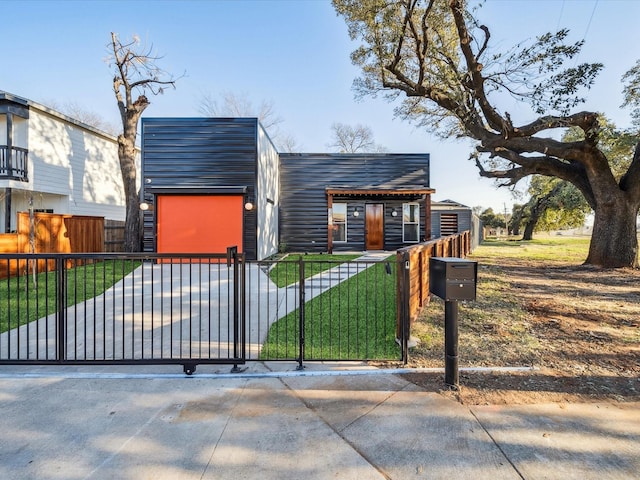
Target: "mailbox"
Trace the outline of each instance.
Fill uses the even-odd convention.
[[[430,292],[435,295],[446,301],[465,300],[475,300],[476,294],[477,262],[458,258],[453,258],[431,257],[430,261],[429,274]]]

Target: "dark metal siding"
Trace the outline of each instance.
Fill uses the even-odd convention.
[[[402,208],[403,203],[420,203],[420,235],[424,235],[424,224],[425,220],[424,201],[420,199],[416,200],[408,198],[378,197],[372,198],[334,197],[334,203],[347,203],[347,243],[333,243],[333,252],[362,251],[365,247],[365,204],[384,204],[384,249],[389,251],[398,249],[410,245],[403,242],[403,231]],[[326,251],[328,230],[325,223],[324,232],[324,243],[321,249],[316,248],[317,242],[302,251]],[[353,212],[357,208],[360,213],[359,217],[354,217]],[[391,216],[394,209],[398,212],[396,217]]]
[[[280,154],[281,183],[280,241],[288,251],[322,252],[327,250],[327,227],[328,219],[326,187],[346,187],[368,189],[429,188],[429,154]],[[334,202],[346,202],[348,206],[348,242],[334,244],[334,251],[364,250],[364,203],[383,203],[385,207],[385,249],[391,250],[407,245],[402,242],[402,203],[418,200],[409,198],[375,196],[367,198],[359,197],[334,197]],[[420,199],[421,232],[424,231],[424,203]],[[353,217],[353,211],[357,205],[361,216]],[[390,215],[394,206],[398,212],[397,218]]]
[[[249,198],[255,195],[257,172],[257,135],[258,121],[254,118],[143,118],[142,123],[142,186],[144,198],[147,203],[152,204],[154,189],[165,187],[246,187]],[[256,210],[244,213],[244,251],[250,259],[257,256]],[[152,251],[155,247],[155,233],[154,216],[151,210],[144,214],[144,251]]]

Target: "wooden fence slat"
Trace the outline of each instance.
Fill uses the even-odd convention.
[[[106,252],[124,252],[124,235],[125,229],[123,221],[109,220],[105,220],[104,231],[104,244]]]
[[[399,252],[407,252],[410,260],[409,281],[409,306],[408,304],[410,324],[414,323],[422,311],[429,303],[430,299],[429,280],[429,258],[434,257],[452,257],[465,258],[471,251],[470,230],[461,233],[426,242],[399,250]],[[402,298],[399,294],[397,298]],[[398,322],[402,321],[398,317]]]
[[[17,234],[0,234],[0,251],[4,253],[87,253],[104,252],[104,218],[100,217],[67,215],[63,214],[33,213],[33,246],[31,242],[31,220],[28,212],[18,212],[17,217]],[[6,261],[0,263],[0,278],[6,278],[8,271],[10,275],[20,274],[24,270],[24,266],[14,261],[8,270]],[[47,265],[45,260],[41,260],[37,267],[39,271],[53,270],[54,266],[53,260]],[[10,251],[5,248],[13,247]]]

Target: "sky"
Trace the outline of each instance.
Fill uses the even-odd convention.
[[[330,152],[331,126],[337,122],[350,125],[362,124],[371,128],[376,143],[395,153],[430,153],[431,188],[435,188],[434,200],[450,199],[471,207],[479,206],[501,212],[522,201],[505,188],[497,189],[493,180],[481,178],[473,162],[468,159],[474,145],[468,141],[442,140],[432,135],[429,130],[394,117],[393,106],[380,98],[355,99],[352,83],[359,73],[348,56],[358,45],[350,40],[344,20],[336,15],[329,0],[235,0],[161,1],[112,0],[106,1],[0,0],[0,10],[3,21],[3,67],[0,71],[0,90],[47,105],[75,104],[117,125],[119,118],[111,83],[112,71],[106,61],[111,31],[118,33],[123,42],[137,35],[161,57],[157,65],[179,78],[174,89],[152,99],[144,117],[200,117],[199,107],[205,95],[218,98],[226,91],[246,98],[256,106],[267,100],[283,120],[278,129],[294,138],[302,152]],[[584,39],[586,43],[577,62],[603,62],[605,68],[581,109],[603,112],[621,128],[630,125],[629,111],[619,109],[622,99],[621,77],[640,57],[637,47],[637,20],[640,16],[640,0],[486,0],[479,17],[490,28],[496,48],[508,48],[516,43],[562,27],[570,28],[572,41]],[[536,118],[524,106],[508,105],[514,123],[525,123]]]

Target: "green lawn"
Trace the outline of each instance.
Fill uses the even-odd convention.
[[[561,262],[582,263],[586,259],[590,241],[590,237],[539,236],[530,241],[522,241],[510,240],[506,241],[486,240],[473,252],[473,256],[493,258],[526,258],[532,260],[549,262],[550,263]]]
[[[385,263],[378,263],[334,287],[305,304],[305,359],[399,359],[401,355],[400,347],[395,343],[396,317],[396,263],[392,258],[390,262],[391,274],[387,273]],[[261,359],[295,359],[299,353],[299,311],[296,310],[273,324],[261,352]]]
[[[362,254],[345,255],[311,254],[306,255],[290,254],[284,259],[276,263],[273,269],[270,270],[269,275],[272,281],[279,287],[284,287],[295,283],[299,281],[299,260],[302,259],[304,263],[304,278],[307,278],[323,271],[333,268],[341,263],[356,259]]]
[[[57,310],[56,272],[38,273],[35,278],[31,275],[0,280],[0,333],[8,330],[51,314]],[[110,260],[102,262],[76,267],[67,270],[67,305],[70,306],[101,294],[129,273],[139,265],[140,261],[124,260]]]

